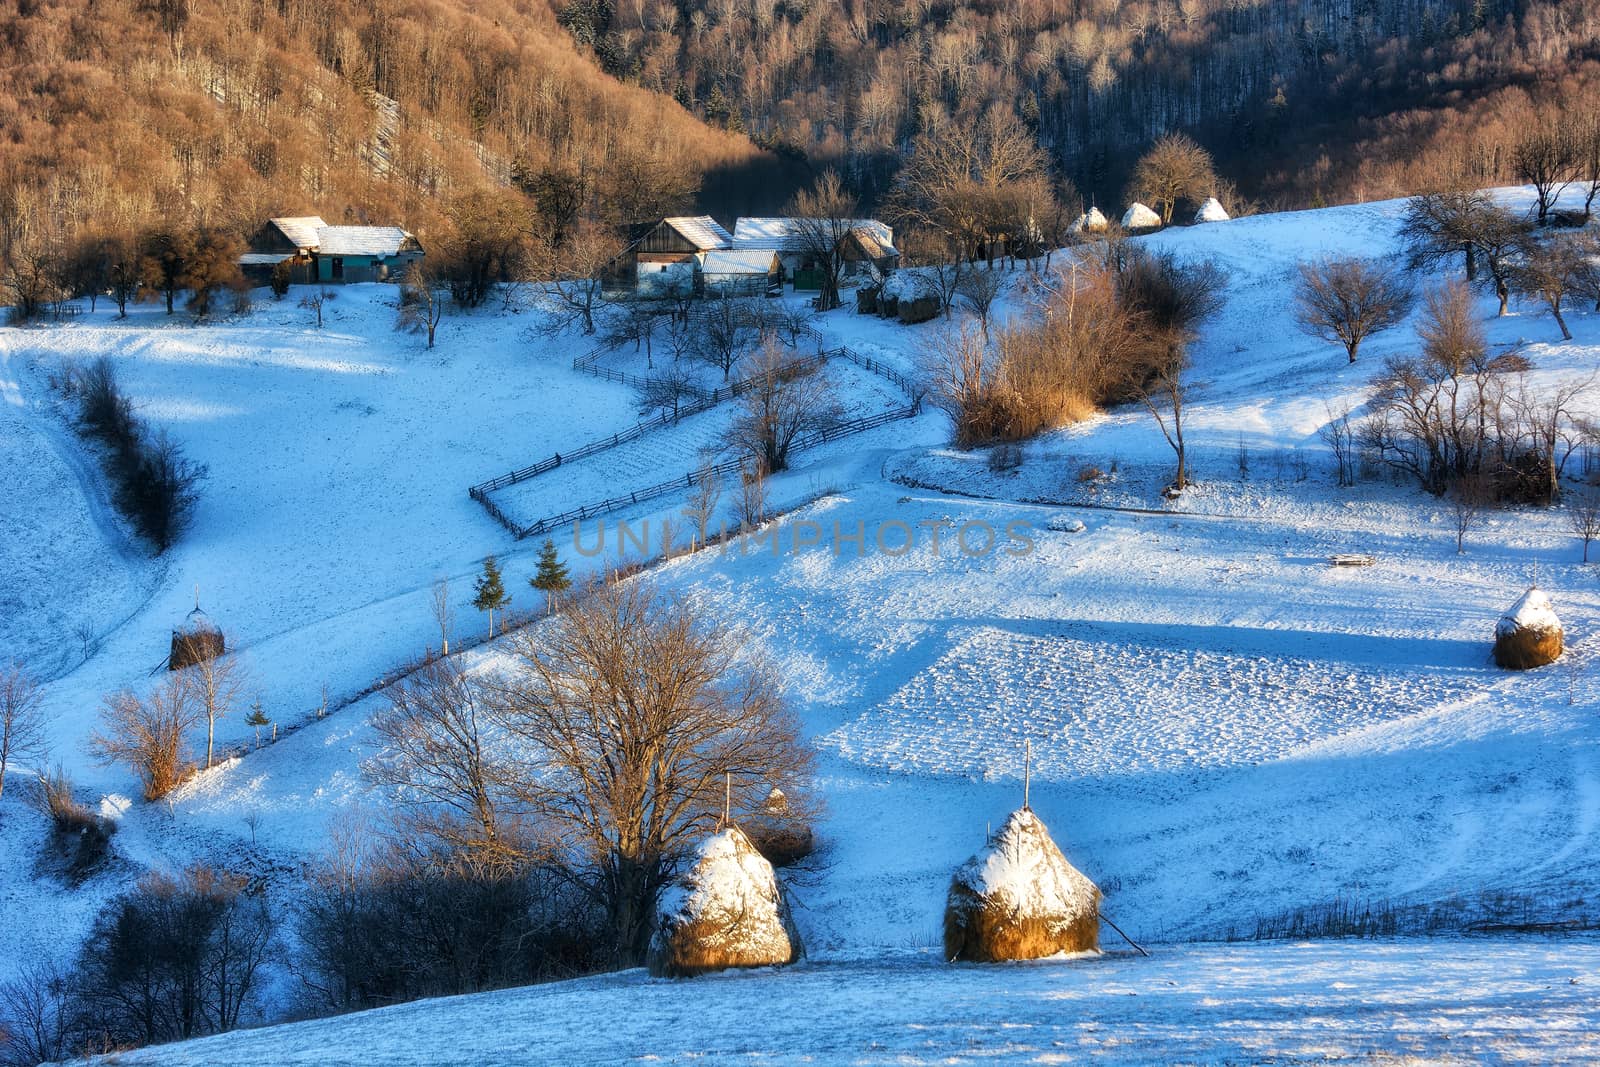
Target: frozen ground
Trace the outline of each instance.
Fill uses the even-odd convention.
[[[116,1056],[117,1064],[175,1067],[332,1067],[360,1063],[476,1067],[537,1063],[725,1062],[775,1064],[1155,1063],[1584,1064],[1600,1056],[1600,1006],[1593,988],[1600,944],[1527,940],[1174,946],[1147,960],[1130,955],[1000,966],[948,966],[924,955],[860,964],[815,964],[686,981],[648,980],[642,971],[472,997],[444,999]]]
[[[1360,365],[1292,328],[1284,299],[1295,260],[1342,248],[1384,254],[1400,207],[1391,203],[1250,219],[1153,237],[1231,269],[1228,306],[1196,349],[1190,417],[1199,485],[1173,505],[1160,500],[1170,455],[1147,415],[1122,410],[1040,439],[1009,474],[943,446],[944,424],[931,413],[816,449],[771,486],[774,507],[806,506],[774,527],[781,552],[751,542],[672,561],[656,577],[746,630],[751,646],[774,659],[821,759],[825,868],[794,896],[813,964],[795,972],[666,988],[628,976],[494,998],[554,1021],[504,1041],[562,1042],[572,1016],[626,1018],[637,987],[666,999],[656,1023],[664,1056],[704,1035],[833,1033],[800,1010],[733,1019],[718,1009],[746,988],[802,1005],[808,988],[840,1011],[842,1042],[876,1020],[903,1037],[923,1014],[927,1041],[1004,1053],[995,1012],[1044,1011],[1046,978],[1100,1004],[1118,1032],[1178,1041],[1184,1006],[1217,1013],[1176,1056],[1247,1059],[1263,1013],[1171,994],[1167,1012],[1140,1023],[1094,977],[1192,968],[1175,989],[1239,982],[1286,1028],[1282,1059],[1350,1031],[1331,1054],[1361,1054],[1357,993],[1338,993],[1325,1025],[1266,991],[1294,960],[1314,960],[1303,982],[1349,968],[1394,969],[1395,982],[1373,988],[1403,1036],[1382,1047],[1390,1058],[1458,1056],[1445,1037],[1529,1042],[1532,1060],[1562,1033],[1567,958],[1592,962],[1592,942],[1428,942],[1386,946],[1171,948],[1186,939],[1252,932],[1258,919],[1340,899],[1470,910],[1506,899],[1541,918],[1593,917],[1588,891],[1600,856],[1600,588],[1558,512],[1496,511],[1458,556],[1448,513],[1438,502],[1381,479],[1338,490],[1317,436],[1330,404],[1357,403],[1381,355],[1415,343],[1409,326],[1370,341]],[[77,891],[33,870],[42,827],[13,788],[0,801],[0,978],[21,960],[70,954],[98,903],[143,870],[208,858],[250,866],[287,902],[334,821],[387,804],[361,779],[360,761],[375,752],[372,697],[309,723],[325,684],[335,703],[439,639],[425,605],[430,581],[451,578],[458,638],[484,625],[466,601],[481,556],[501,553],[517,606],[531,606],[532,544],[516,544],[466,496],[466,486],[636,422],[632,391],[570,371],[578,338],[524,340],[532,311],[448,317],[435,352],[392,330],[391,289],[345,288],[321,332],[289,300],[242,321],[190,328],[144,308],[124,323],[103,312],[63,328],[0,331],[0,525],[1,637],[46,676],[54,745],[87,801],[121,813],[120,867]],[[1019,802],[1023,741],[1034,742],[1033,804],[1070,860],[1106,890],[1106,913],[1140,939],[1167,944],[1155,962],[1116,959],[1087,968],[974,970],[870,962],[934,946],[949,874]],[[130,775],[91,763],[83,747],[105,692],[146,685],[198,583],[207,610],[232,632],[271,717],[302,728],[191,781],[165,805],[138,804]],[[56,412],[47,382],[66,359],[112,357],[141,408],[212,469],[195,530],[156,565],[131,552],[79,443]],[[1512,676],[1487,662],[1495,621],[1537,575],[1567,627],[1571,664]],[[1600,347],[1600,316],[1574,309],[1568,345],[1547,317],[1529,309],[1487,324],[1495,345],[1524,344],[1540,382],[1592,373]],[[912,372],[937,325],[909,328],[839,310],[821,322],[827,337]],[[530,489],[542,514],[614,494],[614,464],[599,463]],[[1025,523],[1033,551],[964,554],[954,539],[963,524]],[[695,457],[647,437],[612,458],[639,477],[690,470]],[[679,500],[612,515],[605,558],[561,549],[580,573],[616,561],[614,521],[676,517]],[[1059,1030],[1066,1051],[1019,1046],[1019,1057],[1077,1056],[1079,1030]],[[1373,554],[1371,568],[1328,567],[1338,552]],[[1085,1021],[1082,1006],[1015,1039]],[[728,1052],[795,1053],[762,1037]],[[230,747],[250,737],[237,715],[221,728]],[[941,1013],[916,991],[926,987],[963,1008]],[[1560,979],[1546,997],[1514,974]],[[92,618],[89,646],[62,632]]]

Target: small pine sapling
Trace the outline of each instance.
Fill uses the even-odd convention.
[[[567,566],[560,560],[553,540],[547,538],[540,550],[537,573],[528,581],[531,587],[546,594],[548,608],[552,610],[560,595],[572,585]]]
[[[255,746],[258,750],[260,746],[260,731],[262,727],[269,725],[271,721],[266,715],[259,696],[254,702],[249,713],[244,720],[245,724],[254,728],[255,734]]]
[[[495,634],[494,621],[494,612],[509,605],[511,598],[505,591],[502,574],[497,559],[492,554],[484,559],[482,575],[474,583],[475,597],[472,604],[479,610],[488,613],[489,636],[492,640]]]

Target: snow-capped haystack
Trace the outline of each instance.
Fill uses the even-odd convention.
[[[1135,202],[1127,209],[1120,222],[1123,229],[1133,232],[1147,231],[1160,228],[1162,224],[1161,217],[1154,210],[1139,202]]]
[[[749,840],[775,868],[787,867],[810,855],[815,849],[814,834],[802,813],[796,810],[781,790],[773,788],[757,814],[743,820],[743,827]]]
[[[1079,216],[1068,228],[1068,232],[1075,235],[1087,233],[1104,233],[1109,227],[1109,223],[1105,215],[1096,207],[1091,207],[1089,211]]]
[[[1217,198],[1211,197],[1205,200],[1200,207],[1195,217],[1195,223],[1200,224],[1227,221],[1231,218]]]
[[[1060,953],[1098,950],[1100,890],[1067,861],[1038,817],[1027,807],[1014,812],[985,848],[955,871],[948,895],[943,929],[946,959],[981,962],[1040,958]]]
[[[220,657],[226,652],[225,638],[218,626],[197,605],[181,625],[172,631],[168,665],[170,670],[179,670]]]
[[[1494,650],[1494,661],[1502,668],[1524,670],[1546,665],[1558,659],[1563,651],[1564,631],[1547,595],[1536,587],[1531,587],[1497,623]]]
[[[793,962],[800,955],[800,941],[771,865],[742,831],[730,826],[708,838],[696,851],[689,869],[662,893],[657,912],[656,928],[647,957],[648,971],[655,976],[684,977],[730,968],[781,965]]]

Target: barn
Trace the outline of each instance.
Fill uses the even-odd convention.
[[[642,296],[689,295],[697,290],[702,257],[711,252],[731,249],[733,236],[710,216],[666,217],[654,223],[643,224],[634,230],[623,253],[613,260],[604,273],[603,280],[609,291],[629,291]]]

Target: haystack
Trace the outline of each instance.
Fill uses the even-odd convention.
[[[198,606],[187,616],[183,624],[172,632],[168,665],[170,670],[179,670],[220,657],[226,653],[225,640],[221,631]]]
[[[1497,623],[1494,650],[1494,660],[1502,669],[1525,670],[1550,664],[1560,657],[1563,650],[1564,630],[1545,593],[1532,586]]]
[[[945,955],[951,961],[989,962],[1039,958],[1066,952],[1098,951],[1100,890],[1067,861],[1035,814],[1026,807],[1013,813],[987,846],[958,869],[949,888],[944,925]]]
[[[1069,234],[1078,235],[1089,233],[1104,233],[1109,227],[1109,222],[1103,213],[1096,207],[1092,207],[1069,225],[1068,230]]]
[[[815,849],[814,833],[801,813],[796,811],[781,790],[773,788],[758,814],[743,820],[742,827],[750,840],[767,860],[776,868],[787,867],[810,855]]]
[[[1210,196],[1200,207],[1195,217],[1195,222],[1199,224],[1229,221],[1231,217],[1226,211],[1218,199]]]
[[[688,871],[662,893],[657,912],[656,928],[647,957],[648,971],[655,976],[684,977],[730,968],[781,965],[793,962],[800,955],[800,942],[772,867],[740,829],[731,826],[710,837],[697,850]]]
[[[1162,224],[1161,217],[1154,210],[1139,202],[1134,202],[1127,210],[1122,218],[1121,223],[1122,228],[1131,232],[1138,232],[1159,229]]]

